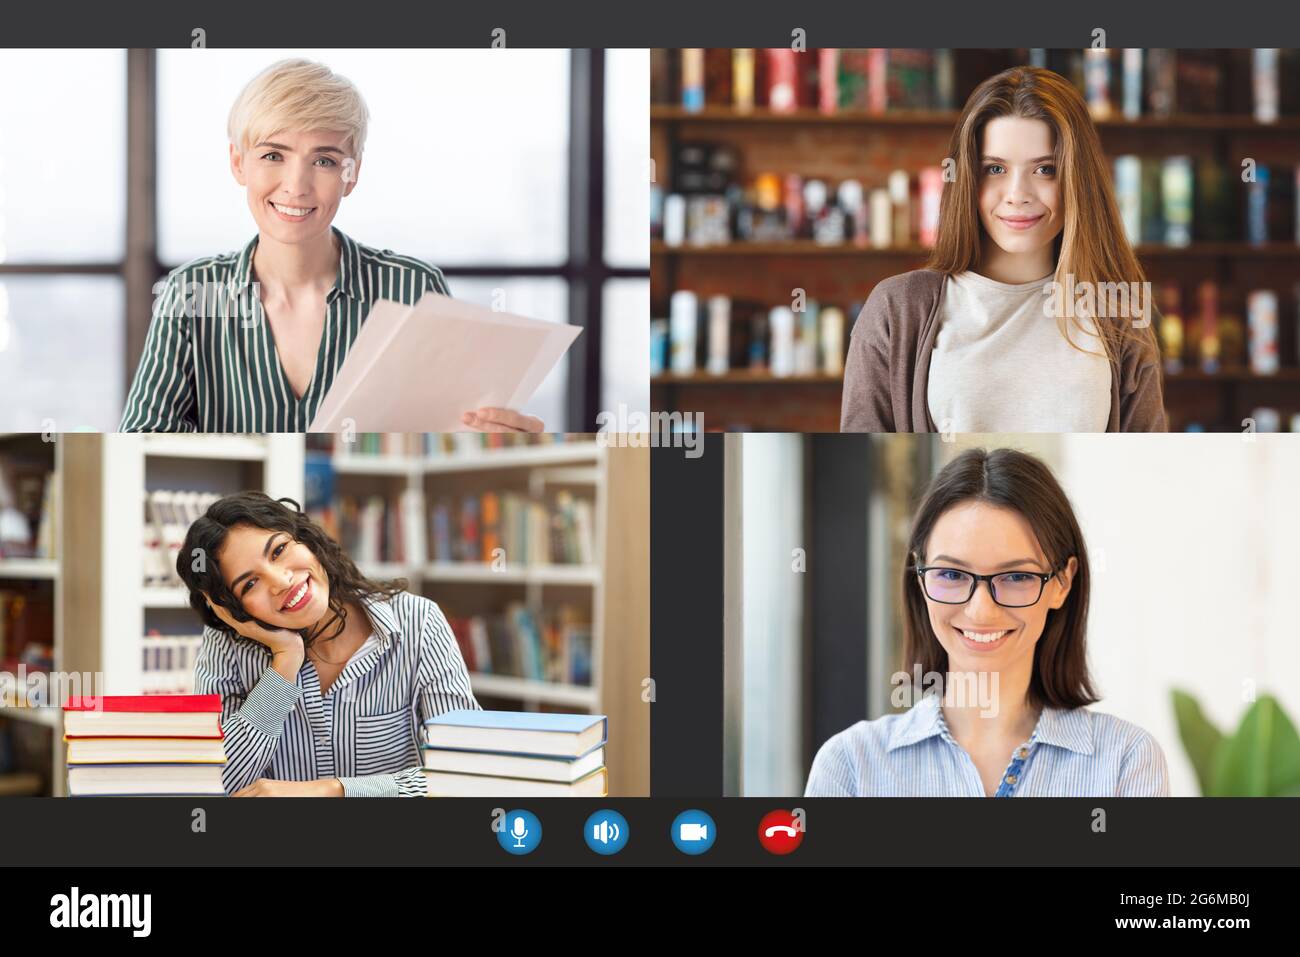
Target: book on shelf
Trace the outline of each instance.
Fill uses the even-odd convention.
[[[455,498],[441,497],[432,504],[428,518],[429,559],[435,563],[491,563],[495,566],[504,560],[507,566],[591,565],[596,562],[594,501],[562,488],[545,497],[512,490],[488,490]]]
[[[54,669],[54,610],[53,591],[46,582],[35,580],[19,580],[0,585],[0,699],[11,700],[16,708],[50,707],[49,682],[23,680],[25,675],[48,674]]]
[[[142,642],[142,654],[141,691],[145,694],[193,694],[194,668],[204,635],[162,635],[155,629],[147,633]]]
[[[42,461],[30,461],[18,455],[10,456],[0,456],[0,559],[57,558],[58,526],[57,506],[58,498],[55,492],[55,475]]]
[[[1066,78],[1083,97],[1095,119],[1167,118],[1176,115],[1240,114],[1266,124],[1300,113],[1300,53],[1293,49],[1210,49],[1128,48],[961,50],[930,48],[707,49],[651,51],[651,93],[653,104],[676,102],[689,112],[727,106],[741,114],[762,107],[776,113],[802,109],[828,114],[879,115],[898,110],[956,110],[978,83],[1002,69],[1022,64],[1048,69]]]
[[[668,334],[671,341],[659,347],[671,351],[671,371],[678,375],[693,375],[699,370],[714,376],[736,370],[767,371],[776,377],[795,375],[842,374],[847,348],[846,310],[805,298],[795,302],[799,310],[783,305],[770,308],[720,295],[712,296],[703,304],[692,290],[678,290],[672,294]],[[657,358],[652,354],[651,367],[663,367],[667,357],[661,352]],[[849,311],[856,317],[858,304],[850,304]]]
[[[145,585],[155,587],[179,586],[181,581],[176,571],[176,561],[190,525],[205,513],[208,507],[221,497],[215,493],[186,490],[153,490],[144,492],[143,555],[144,564],[143,579]]]
[[[306,438],[307,452],[349,460],[381,457],[390,458],[442,458],[463,455],[476,455],[486,451],[561,443],[571,438],[563,433],[489,433],[467,432],[426,433],[355,433],[351,441],[343,441],[331,433],[309,433]]]
[[[465,616],[447,614],[448,622],[470,672],[589,687],[592,682],[592,628],[584,612],[569,603],[536,611],[521,602],[511,602],[496,614]]]
[[[322,523],[336,538],[346,553],[358,564],[390,563],[419,565],[424,563],[423,522],[424,505],[422,492],[417,488],[404,488],[394,494],[359,496],[340,494],[330,507],[318,510]]]
[[[607,720],[603,715],[459,710],[427,720],[423,728],[422,760],[429,796],[556,796],[599,797],[608,794],[608,774],[605,766],[607,730]]]
[[[1114,158],[1114,185],[1125,233],[1131,243],[1183,247],[1195,242],[1300,242],[1300,216],[1296,183],[1300,182],[1300,165],[1253,165],[1242,170],[1245,180],[1242,184],[1217,157],[1155,157],[1126,154]]]

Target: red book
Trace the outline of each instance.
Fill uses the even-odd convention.
[[[212,695],[166,695],[79,697],[69,698],[64,707],[64,738],[96,737],[101,738],[220,738],[221,696]]]
[[[147,695],[133,696],[71,697],[64,705],[64,711],[87,711],[161,713],[221,712],[221,697],[216,694],[203,695]]]
[[[768,87],[768,105],[773,112],[795,112],[798,108],[797,80],[798,70],[795,51],[789,48],[768,49],[769,76]]]

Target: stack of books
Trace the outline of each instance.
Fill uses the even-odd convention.
[[[220,726],[221,704],[220,695],[150,695],[71,698],[64,706],[64,738],[67,746],[68,792],[70,796],[116,796],[223,795],[224,741]]]
[[[605,797],[608,792],[608,774],[604,763],[608,720],[602,715],[456,710],[425,721],[422,755],[429,797]]]

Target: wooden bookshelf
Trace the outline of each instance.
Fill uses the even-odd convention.
[[[674,159],[681,144],[709,144],[731,148],[740,161],[731,180],[749,187],[759,173],[796,173],[835,185],[852,177],[868,188],[883,186],[894,169],[915,172],[947,155],[959,110],[842,111],[828,114],[809,107],[781,113],[759,105],[746,112],[718,103],[694,111],[668,101],[651,104],[651,152],[657,181],[665,194],[672,192]],[[1273,289],[1278,295],[1278,343],[1283,370],[1276,376],[1257,376],[1241,371],[1205,375],[1194,370],[1165,377],[1166,406],[1175,431],[1194,423],[1208,429],[1239,430],[1239,422],[1261,406],[1276,408],[1284,425],[1300,408],[1300,335],[1297,326],[1300,243],[1279,236],[1267,243],[1202,238],[1182,247],[1141,243],[1135,250],[1152,284],[1177,283],[1183,291],[1182,315],[1187,322],[1196,317],[1195,286],[1206,278],[1220,284],[1220,311],[1245,318],[1244,295],[1251,289]],[[773,306],[789,303],[792,289],[800,288],[821,305],[841,307],[850,325],[856,318],[851,308],[865,301],[877,281],[923,266],[930,251],[916,243],[878,248],[802,240],[670,246],[656,238],[651,241],[651,316],[668,318],[670,294],[679,289],[693,290],[701,303],[714,295],[727,295],[736,303]],[[1221,51],[1221,111],[1124,118],[1116,100],[1111,118],[1095,120],[1108,161],[1119,155],[1212,157],[1230,175],[1246,155],[1263,165],[1294,170],[1300,163],[1300,115],[1285,115],[1263,124],[1250,112],[1249,58],[1236,51]],[[653,376],[650,407],[657,410],[701,412],[707,428],[797,431],[838,431],[841,398],[838,376],[773,376],[734,369],[725,375]],[[955,103],[963,104],[977,82],[1023,60],[1024,50],[954,50]],[[669,84],[652,75],[652,88],[673,94],[678,53],[669,51]],[[1244,197],[1227,229],[1199,235],[1242,236]]]
[[[749,385],[795,385],[816,384],[842,387],[843,379],[840,374],[820,373],[778,376],[762,370],[734,369],[723,373],[713,374],[706,372],[683,374],[666,373],[652,378],[651,384],[663,387],[678,385],[701,386],[715,385],[720,386],[740,384]]]
[[[725,106],[708,106],[695,111],[679,106],[659,104],[651,106],[651,123],[690,125],[850,126],[867,128],[916,127],[934,127],[950,130],[960,117],[959,111],[927,110],[897,110],[878,114],[840,110],[832,114],[810,109],[777,112],[760,106],[746,112]],[[1235,113],[1208,113],[1204,114],[1175,114],[1168,116],[1144,116],[1128,120],[1121,115],[1093,121],[1101,130],[1216,131],[1227,130],[1257,133],[1300,134],[1300,117],[1279,117],[1276,122],[1262,123],[1250,115]]]
[[[821,244],[808,240],[781,242],[738,242],[726,244],[669,246],[658,239],[651,242],[651,254],[662,257],[793,256],[905,257],[920,260],[928,256],[929,250],[921,246],[866,247],[847,244]],[[1198,259],[1215,258],[1300,259],[1300,243],[1273,242],[1262,244],[1239,242],[1197,242],[1181,247],[1153,244],[1139,244],[1134,250],[1141,259],[1157,257]]]

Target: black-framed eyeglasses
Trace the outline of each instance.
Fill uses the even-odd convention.
[[[986,582],[993,600],[1004,607],[1027,607],[1036,604],[1040,599],[1045,585],[1057,572],[1039,573],[1028,571],[1012,571],[989,575],[978,575],[960,569],[942,566],[912,566],[917,573],[924,592],[932,601],[947,604],[964,604],[971,599],[980,580]]]

